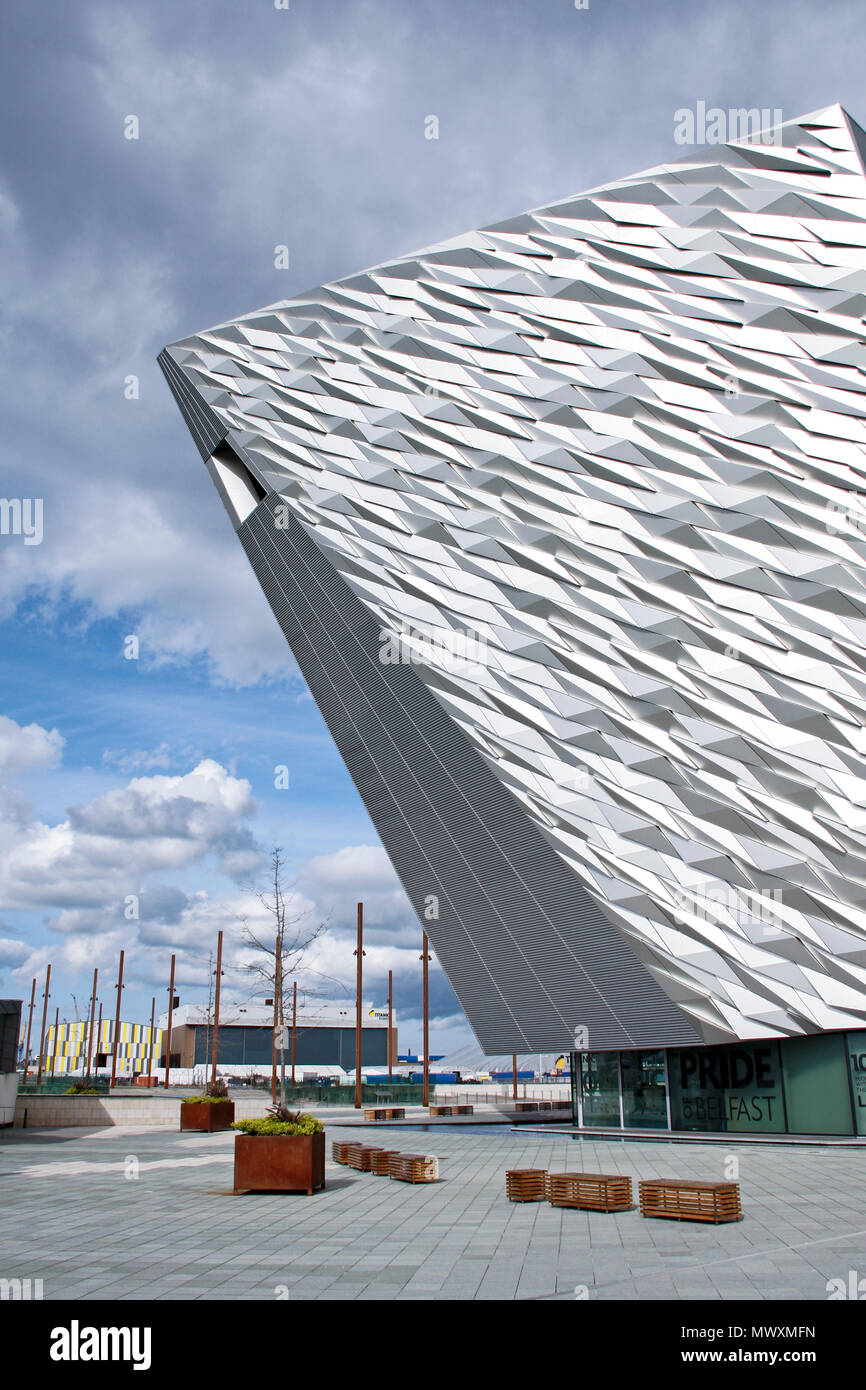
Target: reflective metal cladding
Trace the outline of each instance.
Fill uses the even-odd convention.
[[[684,1046],[862,1027],[866,1018],[866,510],[864,404],[866,388],[866,135],[837,105],[750,138],[696,149],[684,158],[375,268],[198,334],[164,350],[159,360],[252,564],[419,916],[486,1052]]]

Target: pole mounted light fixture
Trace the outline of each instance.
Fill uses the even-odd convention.
[[[388,976],[388,1026],[387,1041],[388,1063],[388,1075],[389,1085],[391,1085],[393,1080],[393,1052],[392,1035],[393,997],[393,972],[389,969]]]
[[[357,946],[354,953],[357,960],[356,979],[356,1009],[355,1088],[354,1108],[361,1108],[362,1100],[362,1008],[363,958],[365,954],[363,947],[363,902],[357,904]]]
[[[423,1027],[423,1083],[422,1106],[429,1107],[429,963],[431,959],[428,949],[428,937],[424,931],[422,945],[422,1005]]]
[[[35,976],[32,982],[31,997],[25,1047],[23,1082],[27,1082],[29,1067],[32,1023],[35,1003],[36,981]]]
[[[51,967],[50,963],[47,965],[45,987],[43,997],[44,1002],[43,1007],[39,1057],[38,1061],[37,1076],[37,1087],[41,1082],[43,1060],[48,1002],[50,994],[50,987]]]
[[[96,1012],[98,968],[94,968],[94,972],[89,1023],[87,1051],[86,1078],[90,1079]],[[97,1041],[97,1053],[98,1051],[98,1039]]]
[[[171,1060],[172,1020],[173,1011],[177,1003],[174,992],[176,955],[172,954],[171,958],[168,1009],[165,1059],[166,1063],[165,1074],[165,1089],[169,1087]]]
[[[155,1027],[155,1013],[156,997],[152,996],[152,1007],[150,1033],[150,1041],[147,1076],[148,1080],[148,1085],[152,1085],[156,1036]]]
[[[214,974],[216,978],[215,991],[211,1081],[213,1086],[216,1082],[217,1074],[218,1041],[221,979],[223,974],[222,965],[223,933],[221,929],[218,934],[217,962]]]
[[[120,954],[117,987],[117,999],[112,1054],[112,1064],[110,1086],[113,1087],[115,1083],[121,1012],[121,1005],[123,982],[124,950],[121,950]]]

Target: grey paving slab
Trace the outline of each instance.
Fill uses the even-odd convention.
[[[585,1286],[590,1299],[824,1300],[828,1278],[866,1277],[866,1217],[861,1209],[866,1150],[828,1147],[758,1147],[720,1151],[715,1145],[576,1140],[554,1131],[544,1137],[492,1126],[479,1133],[440,1126],[427,1132],[395,1131],[388,1144],[440,1156],[441,1182],[412,1187],[328,1164],[326,1191],[312,1197],[231,1195],[232,1135],[211,1136],[191,1153],[189,1141],[169,1130],[64,1132],[64,1142],[53,1146],[26,1132],[0,1132],[0,1277],[42,1277],[47,1299],[273,1299],[284,1285],[291,1300],[568,1300]],[[620,1172],[639,1177],[717,1177],[731,1154],[739,1159],[744,1221],[722,1227],[644,1220],[637,1211],[612,1215],[555,1209],[544,1203],[511,1205],[504,1197],[504,1170],[521,1166]],[[138,1179],[124,1179],[124,1160],[133,1152],[140,1160]],[[330,1122],[327,1139],[349,1136],[349,1128]],[[352,1125],[352,1136],[371,1141],[372,1130]]]

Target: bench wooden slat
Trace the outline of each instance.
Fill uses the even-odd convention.
[[[359,1142],[351,1142],[346,1145],[345,1149],[346,1157],[345,1162],[351,1167],[360,1171],[363,1167],[363,1159],[364,1151],[369,1148],[374,1148],[377,1146],[369,1146]]]
[[[640,1208],[642,1216],[716,1223],[742,1220],[739,1184],[735,1182],[714,1182],[710,1181],[653,1179],[640,1181]]]
[[[509,1200],[516,1202],[527,1202],[545,1200],[547,1196],[547,1170],[539,1169],[506,1170],[506,1195]]]
[[[382,1151],[373,1146],[364,1146],[360,1156],[360,1171],[372,1171],[372,1163],[375,1155]]]
[[[389,1163],[389,1178],[412,1183],[431,1182],[438,1180],[438,1160],[435,1156],[397,1153],[390,1156]]]
[[[627,1211],[633,1207],[632,1186],[630,1177],[621,1175],[578,1172],[548,1173],[547,1186],[548,1201],[555,1206],[608,1212]]]
[[[373,1153],[372,1158],[370,1171],[375,1175],[382,1176],[389,1176],[391,1158],[397,1155],[399,1151],[383,1149]]]

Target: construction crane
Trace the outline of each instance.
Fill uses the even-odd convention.
[[[75,1020],[76,1024],[80,1021],[78,1005],[77,1004],[77,998],[73,992],[72,996],[74,1007],[75,1016]]]

